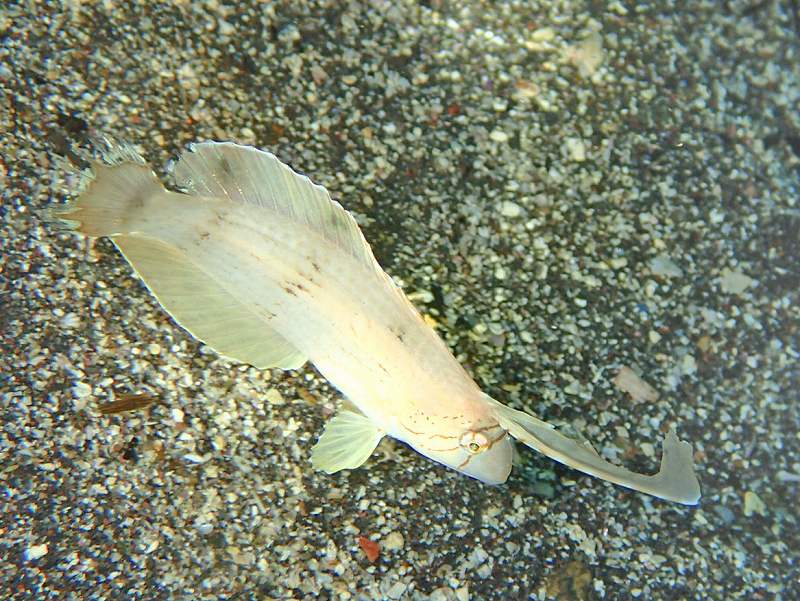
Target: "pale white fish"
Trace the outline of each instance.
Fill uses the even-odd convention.
[[[503,405],[482,392],[375,259],[354,219],[321,187],[293,171],[270,153],[235,144],[208,142],[192,145],[170,169],[173,187],[181,192],[168,191],[142,159],[126,146],[109,148],[102,163],[93,164],[94,178],[74,203],[51,211],[51,216],[81,235],[110,238],[176,322],[223,356],[261,368],[298,368],[308,360],[350,401],[328,422],[311,455],[313,466],[329,473],[361,466],[385,434],[400,440],[431,459],[492,485],[505,482],[512,466],[512,437],[548,456],[578,470],[661,498],[694,505],[701,495],[693,469],[691,446],[670,432],[664,440],[661,470],[654,476],[639,475],[605,461],[589,445],[564,436],[546,422]]]

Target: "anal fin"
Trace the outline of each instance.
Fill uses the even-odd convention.
[[[263,369],[272,367],[290,369],[300,367],[306,359],[258,315],[198,267],[183,253],[168,243],[138,234],[114,236],[113,241],[167,312],[194,337],[211,347],[220,355]]]
[[[359,412],[343,407],[326,425],[322,435],[312,449],[311,461],[314,468],[330,474],[345,469],[354,469],[360,466],[367,460],[386,433],[379,428],[367,417]]]

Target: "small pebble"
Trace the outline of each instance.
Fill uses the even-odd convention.
[[[501,130],[493,130],[490,134],[490,139],[495,142],[502,143],[507,142],[509,138],[508,134]]]
[[[46,543],[29,547],[25,550],[23,554],[25,561],[32,561],[38,559],[42,557],[48,553],[48,546]]]
[[[401,549],[404,547],[405,541],[403,535],[397,531],[393,531],[383,538],[381,542],[382,548],[388,551],[396,551]]]
[[[583,140],[576,138],[566,138],[564,142],[567,155],[572,161],[578,162],[582,162],[586,160],[586,148]]]
[[[519,217],[522,213],[522,208],[517,204],[511,201],[505,201],[501,203],[500,209],[501,213],[504,217],[513,218]]]
[[[755,280],[746,275],[740,271],[733,271],[727,268],[722,271],[720,279],[720,287],[722,292],[732,294],[740,294],[755,284]]]
[[[744,512],[745,516],[750,517],[755,514],[766,515],[767,509],[765,504],[758,495],[758,494],[752,491],[746,491],[744,495]]]

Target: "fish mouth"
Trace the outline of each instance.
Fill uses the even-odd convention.
[[[456,469],[462,473],[490,485],[499,485],[505,483],[512,469],[513,444],[506,431],[502,430],[501,434],[492,440],[491,446],[481,453],[468,456],[464,463]]]
[[[496,438],[492,439],[490,438],[486,447],[479,453],[468,455],[464,462],[456,468],[462,470],[469,464],[472,459],[490,451],[493,446],[499,441],[501,440],[508,434],[506,430],[501,429],[501,433]],[[476,431],[474,432],[484,432],[496,428],[500,428],[499,424],[495,426]]]
[[[464,432],[454,435],[435,434],[426,436],[422,441],[415,441],[411,446],[420,453],[467,476],[474,478],[486,484],[497,485],[504,483],[509,476],[512,466],[513,445],[507,431],[499,424],[496,423],[469,431],[483,434],[487,440],[486,446],[479,452],[472,454],[459,443]]]

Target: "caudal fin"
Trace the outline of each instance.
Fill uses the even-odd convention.
[[[272,367],[292,370],[302,365],[307,358],[268,324],[262,313],[240,298],[240,290],[215,278],[169,235],[162,239],[162,234],[175,233],[186,221],[198,217],[192,211],[213,201],[166,190],[146,163],[130,147],[101,139],[96,150],[103,162],[91,161],[93,173],[77,200],[65,206],[50,209],[44,217],[63,228],[91,237],[110,237],[146,285],[170,315],[194,337],[210,346],[219,354],[264,369]]]
[[[114,164],[92,162],[93,175],[77,200],[61,207],[50,208],[44,215],[46,220],[54,222],[62,227],[91,237],[112,236],[131,233],[141,226],[148,209],[156,199],[168,193],[152,171],[145,163],[132,159]]]

